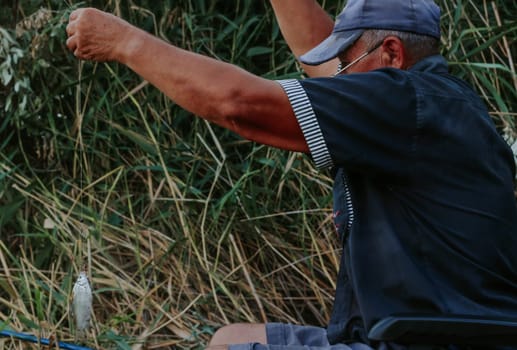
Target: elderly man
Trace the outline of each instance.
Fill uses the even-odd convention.
[[[235,66],[174,47],[112,15],[93,9],[82,9],[72,12],[67,30],[69,48],[80,59],[117,61],[129,67],[192,113],[234,131],[247,139],[287,150],[309,153],[318,167],[330,167],[334,178],[334,222],[343,244],[343,252],[332,317],[327,328],[273,323],[228,325],[217,331],[209,345],[214,348],[249,349],[408,349],[400,344],[370,341],[366,334],[378,320],[393,314],[459,315],[496,317],[517,315],[517,209],[513,193],[514,163],[510,149],[497,133],[481,100],[465,83],[448,74],[447,63],[439,54],[439,9],[432,0],[350,0],[334,24],[314,0],[271,0],[283,34],[292,50],[300,59],[310,79],[277,81],[262,79]]]

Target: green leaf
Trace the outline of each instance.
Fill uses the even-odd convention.
[[[264,47],[256,46],[258,47],[253,47],[247,50],[247,57],[252,57],[265,54],[269,54],[273,52],[273,49],[269,47]]]

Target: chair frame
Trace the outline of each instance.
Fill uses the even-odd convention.
[[[422,315],[393,315],[380,320],[369,331],[368,338],[377,341],[391,341],[399,343],[424,344],[459,344],[482,345],[517,345],[517,319],[505,318],[498,319],[457,315],[430,316]]]

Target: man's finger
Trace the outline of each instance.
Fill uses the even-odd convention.
[[[77,19],[80,10],[79,9],[75,9],[77,10],[72,11],[69,17],[69,20],[73,20]]]
[[[73,35],[75,30],[75,24],[72,22],[70,22],[66,27],[66,32],[69,37]]]
[[[71,36],[66,40],[66,45],[69,50],[75,53],[77,46],[76,42],[75,37]]]

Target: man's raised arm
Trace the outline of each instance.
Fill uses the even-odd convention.
[[[193,113],[237,133],[246,138],[257,142],[288,150],[307,152],[308,148],[286,94],[278,83],[258,77],[236,66],[178,48],[163,41],[113,15],[91,8],[75,10],[71,15],[67,30],[68,35],[67,46],[78,58],[97,61],[116,61],[124,64],[163,92],[179,105]]]
[[[270,0],[282,33],[290,48],[294,55],[298,57],[311,49],[327,38],[332,31],[334,23],[328,15],[315,0]],[[307,74],[312,77],[321,76],[329,76],[335,73],[338,63],[337,58],[318,66],[310,66],[301,64]]]

